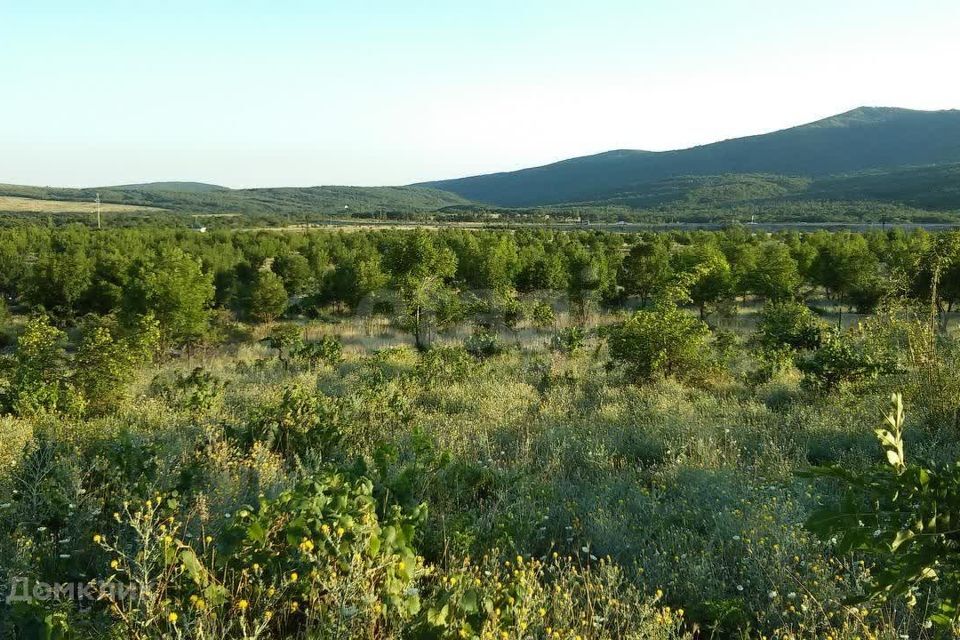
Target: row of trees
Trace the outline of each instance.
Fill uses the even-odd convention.
[[[688,296],[703,318],[749,296],[776,301],[824,295],[846,308],[868,313],[885,296],[896,293],[929,299],[932,288],[938,305],[949,310],[960,296],[960,243],[956,234],[892,231],[881,233],[748,234],[744,231],[619,234],[598,232],[508,231],[387,231],[364,233],[317,232],[297,234],[240,232],[203,234],[154,229],[93,232],[84,228],[57,230],[26,228],[0,231],[0,292],[9,306],[45,311],[62,327],[87,314],[116,315],[128,325],[149,312],[159,324],[161,347],[171,347],[197,340],[205,333],[212,308],[228,309],[253,322],[269,322],[292,310],[309,314],[324,309],[379,311],[389,308],[419,331],[418,319],[427,313],[438,318],[468,290],[496,303],[505,314],[517,311],[510,303],[518,294],[551,292],[562,295],[578,311],[595,304],[615,305],[633,299],[645,307],[679,276],[694,274]]]

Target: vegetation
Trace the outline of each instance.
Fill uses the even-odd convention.
[[[794,177],[814,178],[909,166],[960,163],[957,153],[943,151],[942,139],[955,139],[960,131],[960,114],[956,111],[928,112],[880,108],[861,108],[824,120],[772,133],[724,141],[677,151],[658,152],[618,150],[519,171],[423,183],[427,186],[456,193],[470,200],[504,206],[530,206],[605,200],[634,191],[649,206],[679,198],[722,202],[767,199],[803,190],[808,181]],[[884,194],[887,201],[924,200],[929,203],[941,202],[950,188],[945,184],[933,198],[923,198],[920,183],[908,188],[909,198],[898,197],[898,192],[917,175],[903,172],[899,184],[857,179],[844,188],[842,180],[832,179],[824,189],[832,193],[839,191]],[[958,207],[954,191],[947,207]],[[749,174],[719,178],[727,174]]]
[[[960,236],[922,231],[750,233],[740,226],[720,232],[610,233],[584,230],[246,231],[24,227],[0,229],[0,589],[0,638],[221,638],[520,639],[949,638],[960,632],[956,546],[960,409],[960,339],[954,326]]]

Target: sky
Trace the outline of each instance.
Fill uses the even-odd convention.
[[[953,0],[589,0],[304,1],[202,0],[0,0],[0,183],[78,187],[169,180],[203,181],[229,186],[391,185],[516,169],[617,148],[665,150],[780,129],[866,105],[929,109],[960,108],[960,2]]]

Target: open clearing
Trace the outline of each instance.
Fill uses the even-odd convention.
[[[5,212],[30,213],[63,213],[96,214],[96,204],[92,202],[85,202],[42,200],[31,198],[8,196],[0,196],[0,211]],[[155,207],[106,203],[101,203],[101,213],[126,213],[155,211],[160,212],[165,210]]]

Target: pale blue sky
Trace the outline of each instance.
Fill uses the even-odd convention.
[[[519,168],[615,148],[678,148],[802,123],[865,104],[929,109],[960,108],[960,3],[956,0],[729,0],[616,0],[356,1],[352,2],[124,0],[0,0],[0,182],[86,186],[158,180],[199,180],[235,187],[334,184],[396,184]]]

